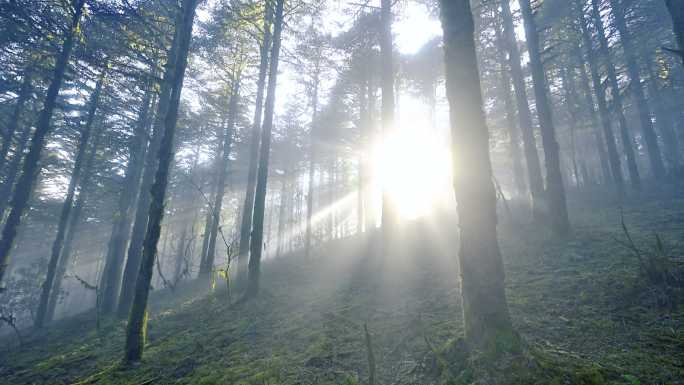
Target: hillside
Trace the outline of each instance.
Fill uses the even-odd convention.
[[[96,331],[93,313],[60,322],[46,332],[29,335],[20,349],[12,338],[5,338],[0,358],[0,383],[10,384],[366,384],[368,376],[367,351],[363,328],[367,324],[377,365],[376,384],[429,384],[446,382],[451,372],[440,364],[449,358],[441,349],[461,333],[460,297],[455,256],[457,245],[455,224],[446,220],[415,223],[405,228],[392,258],[375,258],[374,237],[357,237],[325,245],[311,261],[294,254],[267,262],[263,274],[265,289],[259,299],[244,303],[230,303],[220,281],[216,292],[206,295],[188,285],[173,292],[155,292],[144,359],[138,367],[120,368],[122,351],[124,322],[107,321]],[[545,230],[519,223],[502,223],[500,236],[506,266],[508,299],[515,325],[528,343],[535,379],[517,378],[515,372],[506,373],[511,383],[644,384],[684,384],[684,311],[680,289],[663,290],[648,285],[638,272],[637,257],[622,244],[619,207],[587,202],[575,204],[571,208],[575,234],[568,240],[554,240]],[[658,198],[624,206],[624,219],[636,244],[645,251],[654,247],[657,233],[671,256],[681,255],[684,242],[684,203],[680,198]]]

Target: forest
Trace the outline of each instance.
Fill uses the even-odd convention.
[[[0,0],[0,384],[469,385],[684,385],[684,0]]]

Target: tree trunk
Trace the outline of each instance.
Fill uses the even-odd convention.
[[[617,149],[616,141],[611,123],[611,117],[608,108],[606,98],[606,89],[601,79],[596,55],[593,46],[593,42],[586,19],[584,17],[583,2],[576,2],[575,6],[580,8],[575,11],[581,30],[582,40],[586,54],[586,58],[590,71],[593,85],[596,96],[603,133],[608,153],[608,157],[612,179],[621,195],[624,188],[624,181],[620,159]]]
[[[48,308],[48,302],[53,285],[58,264],[62,250],[64,238],[66,232],[70,214],[73,207],[73,200],[79,181],[82,170],[82,166],[91,134],[91,129],[98,106],[101,93],[105,78],[104,70],[100,75],[94,91],[90,99],[87,118],[85,125],[82,130],[75,159],[74,166],[68,187],[66,196],[62,206],[58,223],[56,236],[52,246],[45,280],[42,286],[34,324],[38,328],[42,328],[46,320],[46,315]]]
[[[495,26],[498,60],[500,64],[500,94],[504,102],[506,117],[506,124],[508,129],[510,142],[510,154],[513,167],[513,176],[516,192],[521,197],[525,195],[526,191],[526,185],[520,151],[520,138],[518,130],[515,120],[515,113],[514,106],[511,99],[511,84],[506,62],[505,45],[500,27]]]
[[[283,24],[283,16],[284,0],[277,0],[276,4],[273,41],[271,53],[267,94],[264,113],[264,119],[261,136],[261,145],[255,197],[252,238],[250,244],[250,252],[246,298],[257,296],[259,289],[260,267],[263,246],[263,233],[269,161],[271,138],[271,133],[273,125],[277,79],[277,75],[281,42],[281,36]]]
[[[93,142],[87,158],[84,164],[83,173],[83,177],[80,184],[79,193],[67,226],[67,232],[65,236],[64,243],[55,276],[53,287],[50,292],[46,317],[46,321],[52,321],[54,318],[55,311],[64,276],[71,257],[73,241],[78,228],[87,196],[91,188],[91,179],[93,172],[93,167],[100,141],[102,137],[101,133],[104,125],[101,121],[93,134]]]
[[[272,10],[271,1],[265,0],[266,7],[264,17],[264,34],[263,41],[260,47],[260,60],[259,73],[257,83],[257,91],[255,103],[255,113],[250,141],[249,164],[247,184],[241,222],[238,258],[238,277],[244,277],[246,274],[252,230],[253,215],[258,163],[262,117],[264,92],[269,66],[269,51],[271,44],[271,38]]]
[[[0,286],[9,263],[9,255],[13,245],[22,216],[28,204],[39,169],[39,161],[46,137],[51,130],[51,122],[52,114],[56,106],[56,100],[68,65],[69,59],[79,27],[79,23],[83,12],[85,0],[73,0],[72,4],[74,9],[73,19],[64,41],[61,51],[56,60],[53,76],[44,101],[42,110],[39,116],[29,149],[24,162],[23,169],[18,181],[11,200],[11,211],[5,223],[0,240]]]
[[[471,348],[488,351],[499,351],[512,348],[510,343],[518,340],[510,319],[504,288],[504,270],[497,239],[496,195],[492,179],[488,131],[484,117],[474,37],[474,26],[469,0],[441,0],[441,16],[444,40],[447,97],[449,101],[454,172],[453,184],[458,208],[460,235],[460,245],[459,256],[466,341]]]
[[[121,276],[124,265],[125,252],[128,244],[135,207],[135,203],[139,193],[141,176],[144,164],[145,153],[147,148],[148,124],[148,117],[151,99],[151,84],[147,84],[145,94],[139,115],[135,134],[130,145],[130,155],[123,183],[123,189],[120,193],[117,210],[115,214],[103,271],[100,283],[101,296],[101,310],[103,314],[110,314],[115,311],[120,290]]]
[[[381,65],[381,112],[383,141],[386,141],[388,136],[394,131],[394,120],[395,106],[394,83],[393,52],[392,31],[391,33],[392,21],[392,15],[391,10],[392,4],[392,0],[381,0],[381,7],[380,11],[381,19],[380,47]],[[391,201],[388,187],[383,185],[382,188],[382,209],[381,214],[383,241],[383,245],[388,246],[389,235],[393,232],[393,228],[397,223],[396,213]]]
[[[28,143],[31,132],[31,125],[26,124],[17,144],[16,150],[9,165],[8,165],[6,177],[0,189],[0,223],[2,218],[4,218],[5,211],[11,195],[15,180],[18,174],[18,171],[21,165],[25,149]]]
[[[661,95],[656,75],[655,75],[652,62],[647,59],[648,80],[647,84],[648,88],[649,97],[652,101],[656,119],[656,123],[663,139],[665,157],[667,161],[670,172],[674,171],[680,166],[681,157],[678,140],[673,128],[673,122],[670,113],[666,108],[667,103]]]
[[[172,87],[167,110],[164,117],[164,131],[158,155],[159,160],[154,182],[151,189],[152,198],[149,209],[149,219],[143,247],[143,252],[140,268],[136,282],[135,293],[129,317],[126,334],[124,362],[130,363],[141,360],[145,340],[147,313],[147,305],[154,264],[164,211],[164,203],[168,179],[169,170],[174,156],[174,138],[181,94],[192,34],[192,29],[198,0],[184,0],[178,26],[178,55],[173,66],[172,77],[167,80]]]
[[[307,213],[306,222],[305,245],[305,253],[307,258],[309,258],[311,253],[312,237],[313,196],[314,192],[314,182],[315,170],[317,161],[316,157],[317,153],[316,138],[316,133],[315,128],[318,123],[317,121],[318,99],[318,92],[319,84],[318,73],[315,73],[312,106],[312,114],[310,131],[309,156],[308,184],[307,197]]]
[[[144,170],[140,184],[138,200],[133,228],[131,234],[123,276],[117,314],[121,319],[127,317],[133,300],[143,249],[143,243],[146,232],[151,199],[151,190],[158,162],[158,155],[164,131],[164,120],[169,106],[175,66],[177,58],[180,31],[176,28],[165,66],[164,80],[161,84],[154,123],[152,137],[146,154]]]
[[[510,8],[510,0],[501,0],[504,45],[509,55],[509,65],[512,77],[518,111],[519,126],[521,130],[528,176],[528,180],[533,212],[535,216],[539,215],[540,204],[543,197],[544,188],[540,162],[533,127],[532,116],[531,116],[524,75],[522,70],[520,54],[515,36],[515,31],[513,23],[513,19]]]
[[[581,189],[581,178],[577,161],[576,136],[576,126],[580,120],[578,108],[579,104],[574,82],[575,82],[574,76],[568,75],[568,68],[561,68],[561,80],[564,93],[565,103],[570,116],[569,126],[570,124],[570,160],[572,164],[572,172],[574,175],[577,189]],[[574,67],[569,69],[574,71]]]
[[[530,65],[533,81],[537,113],[539,121],[543,147],[546,172],[546,198],[548,206],[548,212],[554,232],[559,235],[566,235],[570,230],[565,193],[560,166],[559,146],[556,139],[555,129],[551,110],[547,95],[548,89],[546,77],[541,56],[539,38],[535,19],[529,0],[519,0],[520,7],[524,22],[525,32],[530,59]]]
[[[630,133],[624,113],[624,109],[622,99],[615,69],[610,55],[608,43],[604,30],[603,20],[600,14],[600,5],[599,0],[592,0],[592,10],[591,12],[599,42],[599,52],[604,57],[608,80],[610,85],[614,108],[618,118],[623,147],[623,151],[627,158],[627,164],[631,182],[633,187],[638,190],[641,186],[641,182],[639,173],[636,162],[636,158],[634,150],[634,142]]]
[[[614,181],[612,175],[605,142],[600,131],[600,125],[595,106],[590,84],[580,47],[577,45],[573,51],[576,56],[580,75],[580,84],[584,97],[585,108],[589,113],[591,127],[598,154],[602,172],[602,183],[610,183]],[[613,149],[615,151],[615,144],[612,130],[610,127],[610,121],[608,120],[609,135],[612,141]],[[622,179],[620,173],[620,183],[622,186]],[[616,151],[614,156],[618,157]]]
[[[200,266],[199,275],[209,281],[212,273],[215,259],[215,254],[217,237],[220,225],[220,220],[223,200],[225,193],[225,187],[228,170],[234,128],[238,110],[239,88],[240,76],[236,75],[233,86],[232,86],[229,106],[227,127],[220,127],[224,131],[222,135],[223,139],[222,152],[222,158],[218,165],[216,192],[211,210],[212,218],[206,255]]]
[[[0,148],[0,171],[4,171],[7,156],[12,143],[15,132],[19,126],[22,118],[22,114],[24,110],[25,103],[30,99],[32,90],[32,84],[31,86],[33,68],[29,67],[24,72],[24,76],[17,100],[8,124],[5,131],[2,134],[2,145]]]
[[[666,174],[661,152],[658,143],[658,139],[653,126],[651,113],[648,102],[646,98],[641,80],[640,71],[635,54],[635,50],[625,19],[623,5],[617,0],[610,0],[614,23],[620,37],[627,67],[627,71],[631,80],[630,85],[636,104],[639,115],[643,138],[646,144],[648,154],[653,175],[658,179],[662,179]]]
[[[675,35],[678,45],[678,52],[682,59],[684,64],[684,2],[680,0],[665,0],[668,9],[672,19],[673,25],[673,31]]]

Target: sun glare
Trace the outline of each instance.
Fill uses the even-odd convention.
[[[373,157],[376,188],[381,191],[384,189],[391,204],[402,218],[413,219],[429,214],[437,204],[444,199],[449,190],[451,175],[450,159],[447,146],[440,138],[431,121],[429,111],[420,100],[410,99],[402,103],[399,109],[397,127],[376,144]]]

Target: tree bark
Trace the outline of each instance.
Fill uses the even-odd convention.
[[[394,89],[393,48],[391,26],[392,28],[392,0],[381,0],[380,18],[381,22],[380,45],[381,67],[381,112],[383,141],[386,141],[388,136],[394,131],[395,100]],[[387,186],[382,185],[382,207],[381,216],[383,240],[383,245],[388,246],[389,237],[397,223],[396,213],[391,201],[389,192]]]
[[[623,149],[627,159],[627,164],[631,183],[634,189],[640,189],[641,185],[641,181],[636,162],[636,158],[634,150],[634,142],[630,133],[624,113],[624,109],[622,99],[615,69],[610,55],[608,43],[604,30],[603,20],[600,15],[599,0],[592,0],[592,8],[591,13],[599,42],[599,51],[605,62],[608,80],[611,88],[611,92],[613,99],[614,110],[618,117]]]
[[[169,171],[174,155],[174,138],[182,88],[187,63],[189,47],[192,37],[192,29],[198,0],[183,0],[179,28],[178,54],[169,82],[172,86],[168,107],[164,117],[164,132],[158,154],[159,162],[151,192],[152,198],[149,209],[149,219],[145,239],[143,245],[143,253],[135,289],[135,294],[131,308],[126,333],[124,361],[128,363],[140,361],[142,355],[146,331],[147,305],[154,264],[164,211],[164,202],[168,180]]]
[[[164,131],[164,120],[169,106],[175,66],[177,57],[180,30],[176,29],[167,58],[165,68],[164,79],[161,83],[152,135],[145,159],[145,166],[140,184],[138,202],[133,227],[131,234],[123,276],[117,314],[121,318],[127,317],[133,300],[140,263],[142,256],[144,238],[146,233],[151,197],[150,193],[158,163],[158,154]]]
[[[78,27],[83,11],[85,0],[73,0],[72,4],[74,12],[69,30],[66,35],[61,51],[57,57],[51,82],[48,88],[41,112],[32,139],[29,150],[24,162],[23,169],[18,181],[11,200],[11,209],[0,237],[0,287],[8,266],[9,256],[15,240],[22,216],[28,204],[39,169],[39,162],[47,134],[51,131],[51,118],[56,105],[56,100],[68,65],[69,59],[75,40],[75,36],[78,31]]]
[[[260,267],[263,248],[263,233],[268,174],[269,158],[274,114],[278,67],[281,42],[281,36],[283,25],[283,16],[284,0],[277,0],[275,14],[273,40],[270,57],[268,86],[264,112],[264,120],[261,135],[261,145],[255,197],[253,224],[253,230],[250,245],[250,255],[248,269],[248,279],[246,293],[246,299],[256,296],[259,291]]]
[[[653,125],[651,112],[648,101],[645,96],[644,89],[641,80],[640,70],[635,53],[635,48],[632,43],[632,38],[626,24],[623,5],[617,0],[610,0],[613,16],[614,24],[619,34],[627,67],[627,71],[631,80],[630,85],[632,94],[635,99],[643,137],[646,145],[652,172],[654,176],[658,179],[664,178],[666,174],[661,152],[658,143],[658,139]]]
[[[98,106],[101,93],[105,78],[105,73],[103,70],[97,82],[96,87],[90,98],[87,119],[80,136],[74,167],[67,190],[65,200],[62,205],[55,238],[52,245],[45,281],[42,285],[41,292],[34,322],[34,326],[38,328],[42,328],[46,320],[46,316],[48,308],[48,302],[53,285],[58,264],[61,254],[67,226],[73,205],[74,196],[79,183],[83,162],[90,139],[92,126]]]
[[[566,235],[570,230],[565,193],[560,165],[559,146],[557,142],[551,108],[548,99],[548,86],[541,56],[539,38],[535,19],[529,0],[519,0],[525,28],[525,32],[530,59],[530,64],[533,81],[537,113],[539,121],[543,147],[546,172],[546,197],[552,228],[557,235]]]
[[[263,41],[260,47],[260,61],[254,117],[252,131],[250,141],[249,164],[247,184],[241,222],[238,258],[238,277],[244,277],[246,274],[250,245],[250,240],[252,232],[252,227],[259,152],[263,107],[264,92],[269,66],[269,52],[272,38],[271,34],[272,14],[271,0],[265,0],[264,29],[264,34]]]
[[[684,2],[680,0],[665,0],[668,9],[672,19],[673,25],[673,31],[675,35],[678,45],[679,54],[681,57],[684,65]]]
[[[517,340],[510,318],[504,288],[504,270],[497,239],[496,195],[492,179],[492,172],[489,154],[489,136],[484,116],[474,37],[474,24],[469,0],[441,0],[441,19],[443,30],[447,95],[449,101],[454,172],[453,184],[458,208],[460,236],[459,260],[460,264],[466,341],[471,348],[489,351],[507,350],[514,347],[508,343]]]
[[[123,183],[123,188],[120,194],[118,204],[113,223],[100,285],[101,289],[101,310],[103,314],[112,314],[116,309],[120,288],[126,248],[128,244],[135,207],[135,203],[139,193],[141,176],[144,165],[145,152],[147,148],[148,122],[148,117],[152,93],[150,83],[146,87],[145,95],[138,118],[135,134],[130,145],[130,155]]]
[[[611,123],[611,118],[606,99],[606,88],[601,80],[596,54],[593,47],[593,40],[586,20],[584,16],[583,2],[576,2],[574,6],[579,7],[575,12],[581,31],[582,39],[594,89],[595,93],[605,141],[608,153],[608,157],[612,179],[620,194],[622,194],[624,187],[624,181],[621,163],[617,148],[616,141]]]
[[[73,241],[79,225],[86,199],[91,188],[91,179],[93,172],[93,167],[100,141],[102,137],[101,132],[104,125],[101,121],[93,134],[93,142],[89,153],[84,165],[83,177],[80,184],[79,193],[71,215],[70,216],[61,256],[58,264],[53,286],[50,292],[50,297],[48,301],[48,307],[46,317],[46,321],[52,321],[54,318],[55,311],[65,273],[69,262],[71,258]]]
[[[18,95],[17,100],[8,124],[5,130],[2,134],[2,145],[0,148],[0,170],[3,171],[6,163],[8,153],[12,143],[15,132],[19,126],[26,102],[31,98],[32,86],[31,84],[33,73],[32,67],[28,67],[24,72],[22,84]],[[4,200],[6,198],[0,198]]]
[[[216,192],[211,210],[211,224],[206,255],[200,266],[199,275],[208,281],[211,277],[214,265],[217,236],[219,230],[223,199],[225,194],[225,187],[228,171],[233,133],[238,111],[239,88],[240,77],[238,74],[233,81],[234,83],[231,90],[231,94],[229,104],[227,127],[220,127],[224,131],[222,135],[223,140],[222,151],[222,158],[218,165]]]
[[[518,111],[519,126],[522,134],[523,144],[528,176],[528,181],[533,212],[537,216],[539,215],[540,205],[544,192],[544,188],[540,162],[533,127],[532,116],[531,116],[524,75],[522,70],[520,54],[515,36],[515,31],[510,6],[510,0],[501,0],[501,4],[503,27],[502,31],[504,42],[503,42],[509,55],[509,65],[512,77]]]

